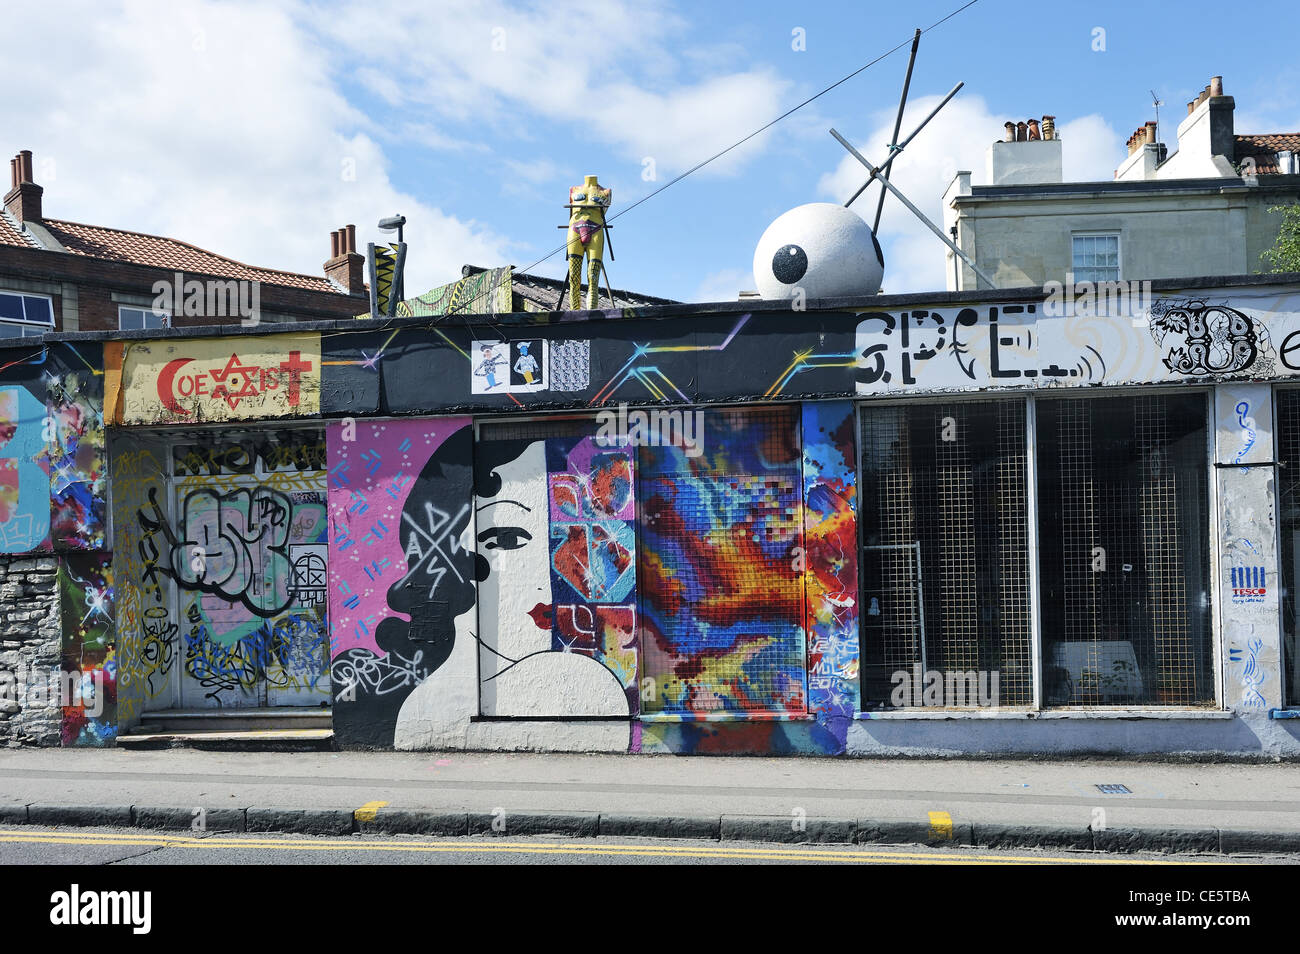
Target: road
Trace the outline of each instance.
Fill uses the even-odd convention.
[[[972,849],[931,849],[915,846],[787,845],[692,840],[523,838],[426,838],[410,836],[373,836],[321,837],[239,834],[191,834],[105,828],[75,829],[25,826],[0,829],[0,865],[42,864],[117,865],[284,865],[400,864],[579,865],[602,864],[820,864],[901,865],[930,864],[946,866],[1070,864],[1079,866],[1153,864],[1167,866],[1260,863],[1260,858],[1150,854],[1121,855],[1081,852]],[[1273,856],[1267,858],[1269,864],[1296,864],[1297,856]]]

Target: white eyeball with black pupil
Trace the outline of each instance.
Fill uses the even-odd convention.
[[[794,208],[781,215],[766,229],[756,248],[753,266],[758,291],[764,299],[790,299],[802,292],[804,299],[811,299],[873,295],[879,290],[883,276],[883,254],[871,228],[853,211],[833,203],[813,203]]]

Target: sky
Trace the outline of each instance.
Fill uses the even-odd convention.
[[[686,301],[730,300],[753,287],[752,252],[769,222],[804,202],[845,202],[866,173],[827,132],[833,126],[877,165],[886,157],[913,28],[929,28],[965,2],[667,2],[663,0],[575,0],[566,4],[481,0],[218,2],[214,0],[49,0],[5,5],[4,21],[11,48],[0,142],[7,155],[32,148],[46,216],[171,236],[251,264],[319,275],[333,229],[354,222],[360,244],[393,240],[375,227],[387,215],[407,216],[407,294],[459,278],[462,264],[514,266],[558,278],[568,189],[593,173],[612,190],[614,214],[897,45],[903,48],[617,219],[605,261],[614,286]],[[1133,130],[1155,116],[1151,90],[1160,100],[1161,137],[1173,151],[1186,104],[1217,74],[1235,100],[1237,133],[1300,132],[1300,68],[1293,54],[1300,12],[1283,2],[1245,14],[1208,3],[980,1],[923,35],[902,131],[906,134],[958,81],[966,85],[898,158],[890,180],[938,223],[943,192],[958,169],[983,183],[987,146],[1003,136],[1003,122],[1055,114],[1068,180],[1111,179]],[[945,247],[890,196],[880,226],[888,294],[945,288]],[[852,205],[869,222],[874,216],[878,184]]]

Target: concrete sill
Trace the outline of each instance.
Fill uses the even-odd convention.
[[[1174,708],[1164,707],[1109,709],[1091,708],[1071,708],[1044,710],[985,709],[911,709],[864,712],[856,714],[855,719],[866,721],[919,721],[985,719],[1004,720],[1069,719],[1151,719],[1174,720],[1190,719],[1227,720],[1234,718],[1236,714],[1230,711],[1196,708]]]

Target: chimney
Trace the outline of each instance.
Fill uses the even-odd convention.
[[[1009,142],[1014,142],[1016,139],[1016,128],[1013,122],[1008,121],[1004,125],[1006,138],[1002,141]]]
[[[1042,118],[1042,139],[1049,141],[1055,139],[1055,128],[1054,121],[1055,117],[1050,115],[1044,115]]]
[[[1220,96],[1224,95],[1222,79],[1222,76],[1213,76],[1209,88],[1211,96]]]
[[[1150,145],[1156,145],[1156,121],[1146,121],[1145,128],[1145,136],[1144,143]]]
[[[1042,139],[1040,132],[1038,120],[1034,119],[1028,119],[1028,139],[1031,141],[1036,141]]]
[[[341,285],[349,295],[365,295],[365,257],[356,251],[355,226],[350,224],[331,233],[331,258],[323,265],[326,276]]]
[[[34,183],[32,155],[31,150],[22,150],[11,162],[11,189],[4,197],[4,208],[20,222],[39,221],[42,217],[42,200],[43,188]]]
[[[1027,141],[1027,124],[1023,121],[1016,124],[1016,141],[1021,142]]]

